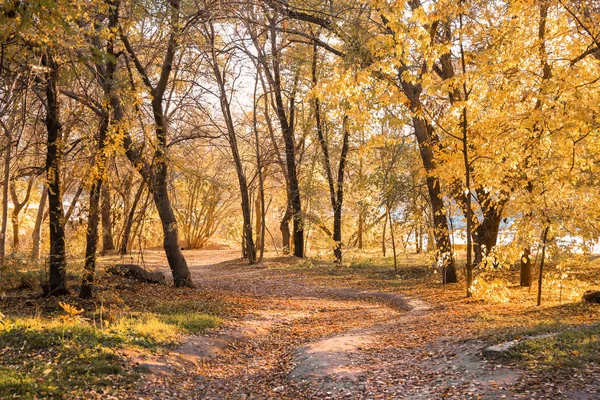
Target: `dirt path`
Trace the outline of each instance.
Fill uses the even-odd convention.
[[[484,345],[478,342],[459,342],[455,324],[439,324],[440,318],[445,318],[445,310],[440,310],[419,299],[407,297],[399,293],[369,291],[348,287],[329,287],[302,279],[298,275],[276,267],[290,261],[285,259],[270,260],[266,265],[250,267],[236,259],[238,255],[232,252],[212,252],[217,254],[188,252],[187,257],[196,283],[212,289],[252,298],[256,307],[247,311],[244,317],[206,335],[186,339],[178,349],[160,359],[144,360],[131,355],[133,360],[146,366],[150,372],[139,394],[146,398],[174,398],[245,399],[258,398],[439,398],[449,396],[455,398],[514,398],[520,396],[512,390],[519,379],[518,372],[484,361],[478,353]],[[145,257],[160,266],[160,256],[151,255]],[[220,262],[210,264],[215,255]]]

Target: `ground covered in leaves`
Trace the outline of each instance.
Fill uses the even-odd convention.
[[[0,335],[0,393],[5,397],[30,398],[64,397],[69,398],[198,399],[329,398],[490,398],[598,398],[600,372],[599,307],[568,300],[562,291],[546,291],[542,307],[535,307],[535,290],[513,286],[504,289],[504,302],[464,298],[464,284],[443,285],[425,256],[404,255],[396,272],[389,261],[373,254],[347,255],[346,265],[338,266],[322,260],[300,260],[290,257],[267,257],[261,265],[249,266],[233,251],[185,251],[197,289],[180,289],[135,283],[123,278],[104,277],[95,302],[79,302],[74,295],[59,299],[40,299],[38,287],[5,289],[0,306],[6,316]],[[486,346],[548,332],[556,335],[537,340],[525,340],[501,357],[488,358],[481,353]],[[160,251],[149,251],[131,261],[167,272],[165,259]],[[597,266],[589,270],[573,272],[589,288],[594,288]],[[518,271],[508,271],[507,279],[518,280]],[[105,266],[117,261],[110,257],[103,260]]]

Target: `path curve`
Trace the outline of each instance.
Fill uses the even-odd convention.
[[[252,300],[253,307],[243,317],[205,335],[189,337],[166,358],[167,369],[156,369],[154,379],[149,379],[139,391],[148,398],[248,399],[279,398],[300,399],[343,398],[437,398],[452,392],[456,387],[468,392],[470,383],[477,382],[492,393],[513,394],[503,388],[513,384],[518,377],[504,369],[497,373],[478,357],[479,343],[465,343],[461,349],[450,336],[453,332],[438,332],[430,338],[424,335],[444,312],[422,300],[398,293],[367,290],[350,287],[330,287],[307,281],[298,274],[287,271],[285,267],[296,261],[290,257],[269,260],[263,265],[249,266],[232,252],[220,256],[233,258],[210,265],[202,254],[197,260],[187,252],[188,260],[195,282],[208,290],[222,291],[228,296],[241,296]],[[488,381],[501,381],[501,391],[494,391],[498,384]],[[474,366],[482,371],[467,371]],[[475,388],[474,397],[482,393]]]

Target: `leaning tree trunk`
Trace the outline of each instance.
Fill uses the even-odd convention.
[[[66,277],[65,237],[64,228],[62,221],[63,217],[62,198],[60,179],[60,175],[62,152],[59,116],[58,92],[57,88],[58,74],[57,65],[51,55],[43,55],[42,60],[43,66],[47,68],[45,89],[46,99],[46,114],[45,123],[47,131],[47,151],[45,168],[48,188],[49,218],[50,244],[49,269],[49,279],[46,294],[58,296],[68,293]]]
[[[163,245],[176,287],[194,287],[186,261],[179,245],[178,227],[176,218],[171,205],[170,199],[168,195],[167,178],[167,163],[165,159],[166,139],[162,133],[158,133],[161,142],[155,155],[153,165],[146,164],[141,160],[133,147],[132,139],[128,137],[123,141],[127,156],[148,183],[148,188],[153,198],[161,222],[163,233]],[[155,118],[157,121],[157,131],[161,131],[164,129],[161,124],[162,120],[162,106],[159,106],[160,116],[157,116],[157,111],[155,111]],[[113,99],[113,104],[118,103],[118,100]],[[122,109],[119,113],[122,115]],[[153,107],[155,107],[153,100]]]

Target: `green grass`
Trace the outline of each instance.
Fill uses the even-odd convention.
[[[219,325],[222,321],[217,317],[211,316],[206,314],[190,313],[173,313],[175,314],[162,315],[159,319],[163,322],[175,326],[180,330],[186,333],[192,334],[197,333],[209,328],[212,328]]]
[[[0,333],[0,348],[2,348],[2,368],[0,368],[0,397],[34,398],[59,398],[69,394],[81,394],[91,387],[101,387],[116,384],[122,387],[131,384],[136,376],[134,372],[124,370],[119,356],[115,353],[114,348],[117,344],[123,342],[123,338],[116,335],[104,332],[82,323],[70,324],[39,319],[21,319],[8,324]]]
[[[91,388],[107,393],[129,387],[135,382],[138,373],[127,365],[117,352],[118,348],[135,348],[157,352],[164,351],[173,346],[181,335],[197,333],[220,324],[221,319],[207,314],[187,311],[183,309],[165,310],[163,314],[151,312],[128,314],[100,327],[91,320],[72,320],[57,318],[5,318],[5,326],[0,326],[0,398],[14,397],[27,399],[40,398],[61,398],[67,395],[83,395]]]
[[[600,363],[600,325],[594,325],[569,330],[561,332],[552,337],[539,339],[527,340],[519,344],[507,352],[507,357],[521,361],[530,366],[540,366],[556,370],[569,370],[575,368],[579,368],[585,365],[592,363],[596,364]]]
[[[19,371],[14,368],[8,367],[0,367],[0,395],[4,396],[11,395],[15,397],[24,397],[22,396],[32,397],[38,390],[35,380],[30,377],[24,375]]]

